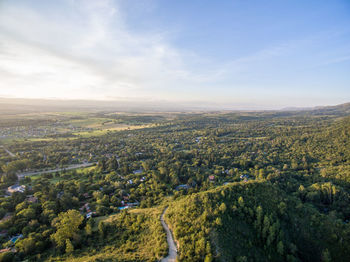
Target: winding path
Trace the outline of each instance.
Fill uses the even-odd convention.
[[[177,250],[176,245],[173,238],[172,234],[168,226],[165,222],[164,219],[164,215],[167,209],[167,207],[166,207],[163,212],[161,216],[161,223],[166,232],[167,236],[167,242],[169,247],[168,256],[162,259],[161,262],[175,262],[176,260],[177,254]]]

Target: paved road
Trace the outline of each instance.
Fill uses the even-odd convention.
[[[172,234],[168,226],[165,222],[164,219],[164,215],[167,209],[168,208],[165,208],[161,216],[161,221],[162,225],[166,232],[167,236],[167,242],[169,247],[168,256],[162,259],[161,262],[175,262],[176,260],[177,254],[177,250],[176,245],[173,238]]]
[[[92,166],[96,164],[97,163],[84,163],[82,164],[77,164],[68,166],[64,168],[58,168],[49,170],[45,170],[32,172],[27,172],[16,175],[19,177],[17,178],[23,178],[27,176],[31,176],[41,174],[53,173],[58,172],[65,170],[69,170],[86,167]]]
[[[14,154],[5,147],[4,146],[0,146],[1,147],[12,157],[15,157],[15,154]]]

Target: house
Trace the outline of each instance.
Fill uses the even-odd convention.
[[[94,216],[95,214],[96,216],[96,212],[90,212],[86,214],[86,219],[88,219]]]
[[[5,249],[0,249],[0,253],[10,252],[12,250],[9,248],[3,248]]]
[[[183,185],[178,185],[175,189],[178,191],[182,189],[186,190],[190,188],[189,185],[185,184],[181,184]]]
[[[139,202],[135,202],[133,203],[127,203],[126,206],[131,207],[140,205],[139,204]]]
[[[209,177],[209,181],[212,182],[216,181],[215,180],[215,176],[214,175],[210,175]]]
[[[27,197],[26,195],[26,201],[33,203],[37,203],[38,202],[38,198],[32,195],[28,195]]]
[[[3,230],[1,231],[0,232],[0,237],[6,236],[8,233],[8,231],[7,230]]]
[[[25,191],[26,187],[25,185],[14,185],[9,187],[8,187],[7,191],[11,194],[15,193],[16,192],[24,193],[23,192]]]
[[[90,208],[89,203],[85,203],[79,210],[82,211],[90,212],[91,211]]]
[[[140,174],[144,171],[141,169],[137,169],[139,170],[135,170],[134,169],[133,174]]]
[[[133,184],[133,180],[131,179],[127,181],[128,183],[129,184]]]
[[[17,240],[23,237],[23,235],[22,234],[18,234],[20,235],[13,236],[10,240],[13,244],[16,243]]]
[[[146,179],[146,177],[144,175],[140,180],[140,182],[144,182]]]
[[[62,192],[61,190],[58,194],[57,192],[57,198],[61,198],[64,194],[63,190]]]
[[[249,179],[249,175],[248,174],[244,174],[240,176],[240,179],[244,181],[245,182],[247,182]]]

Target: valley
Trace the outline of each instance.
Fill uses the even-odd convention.
[[[41,114],[22,115],[21,128],[34,125],[50,131],[60,118],[70,128],[63,128],[61,133],[49,133],[33,138],[14,137],[1,139],[0,158],[1,189],[0,208],[0,239],[3,249],[0,258],[34,261],[279,261],[344,261],[349,260],[350,180],[350,123],[348,106],[342,105],[337,109],[311,110],[307,111],[199,112],[149,113],[145,114],[101,112],[85,113],[46,113],[46,119],[43,123]],[[111,118],[131,128],[112,129],[100,134],[101,123]],[[1,127],[15,129],[19,117],[2,116]],[[73,131],[83,127],[91,129],[89,136],[76,135]]]

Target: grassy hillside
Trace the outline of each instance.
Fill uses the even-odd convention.
[[[125,211],[118,214],[99,218],[91,227],[85,225],[85,234],[87,238],[87,247],[83,247],[79,250],[63,256],[57,256],[53,255],[49,258],[44,258],[43,261],[67,261],[74,262],[101,261],[156,261],[167,254],[167,248],[166,235],[159,220],[162,208],[148,208],[146,209],[136,209],[129,212]]]
[[[235,183],[208,191],[188,196],[171,204],[168,210],[166,219],[170,222],[176,238],[180,245],[180,261],[192,261],[197,260],[214,261],[328,261],[329,257],[336,261],[350,261],[350,256],[348,251],[350,247],[350,227],[334,217],[322,214],[309,204],[303,204],[299,197],[289,196],[268,181],[247,182]]]

